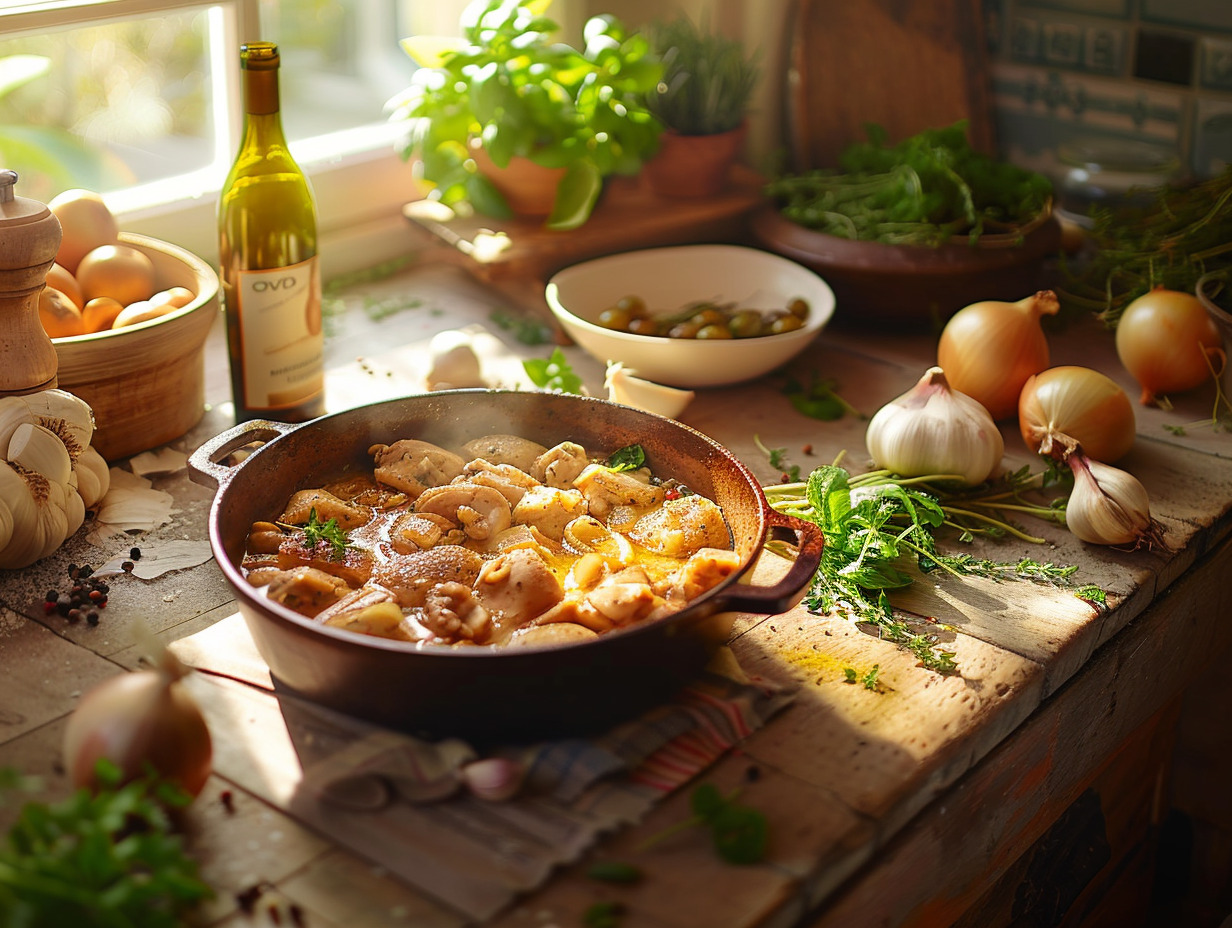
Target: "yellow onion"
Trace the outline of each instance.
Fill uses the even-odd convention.
[[[1050,352],[1040,321],[1042,315],[1052,315],[1058,313],[1059,303],[1053,291],[1041,291],[1015,303],[995,301],[981,301],[960,309],[946,324],[938,343],[937,360],[953,389],[970,396],[983,405],[997,421],[1014,415],[1021,389],[1028,377],[1047,368],[1050,361]]]
[[[1200,301],[1189,293],[1157,287],[1130,302],[1121,314],[1116,327],[1116,349],[1121,362],[1142,388],[1141,404],[1153,404],[1158,395],[1183,392],[1199,386],[1221,370],[1226,360],[1220,331]]]
[[[181,680],[188,670],[166,651],[157,667],[121,674],[104,680],[85,693],[67,723],[63,745],[65,767],[75,787],[96,788],[96,765],[103,757],[120,769],[122,783],[152,773],[178,785],[191,796],[199,795],[212,770],[212,743],[203,715]]]
[[[1124,456],[1132,446],[1135,438],[1135,418],[1132,403],[1123,389],[1113,380],[1100,372],[1080,366],[1058,366],[1033,375],[1023,387],[1018,404],[1019,428],[1028,449],[1062,461],[1079,443],[1089,456],[1104,463],[1112,463]]]

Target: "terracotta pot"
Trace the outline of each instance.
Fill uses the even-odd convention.
[[[511,209],[518,215],[532,217],[547,217],[551,212],[555,202],[557,189],[566,172],[565,168],[547,168],[525,157],[514,156],[506,167],[497,166],[483,148],[472,148],[472,156],[480,170],[504,196]]]
[[[736,613],[778,614],[800,601],[820,562],[824,537],[817,526],[770,509],[755,478],[739,460],[711,439],[681,423],[593,397],[526,392],[461,390],[411,396],[329,415],[298,426],[253,419],[205,443],[189,459],[195,476],[219,486],[210,513],[210,543],[256,644],[280,688],[344,712],[415,732],[503,740],[550,737],[603,729],[652,706],[688,682],[729,634]],[[271,600],[245,580],[240,564],[251,523],[279,511],[293,492],[346,472],[371,470],[370,446],[410,435],[452,447],[469,438],[505,431],[551,445],[565,437],[599,449],[640,443],[657,473],[670,474],[721,505],[742,563],[737,571],[675,614],[556,648],[425,648],[320,625]],[[748,574],[769,537],[795,544],[799,552],[791,568],[769,586],[749,582]],[[222,464],[228,453],[255,441],[265,443],[237,465]]]
[[[725,188],[731,167],[741,152],[747,132],[747,125],[742,123],[739,127],[728,132],[705,135],[683,135],[669,129],[661,134],[659,151],[643,165],[643,174],[651,190],[660,195],[675,197],[702,197],[717,194]]]

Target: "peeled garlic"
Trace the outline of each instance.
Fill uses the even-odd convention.
[[[911,390],[882,407],[870,420],[866,433],[866,442],[870,455],[878,466],[901,476],[952,475],[967,485],[975,485],[987,480],[1000,463],[1004,450],[1003,438],[991,416],[981,404],[965,394],[951,389],[940,367],[931,367]]]
[[[609,362],[605,377],[605,385],[610,401],[634,407],[670,418],[674,418],[681,414],[696,395],[693,391],[670,387],[639,378],[618,362]]]
[[[1074,486],[1066,506],[1066,525],[1077,538],[1090,543],[1115,546],[1154,547],[1162,541],[1162,528],[1150,515],[1148,493],[1140,481],[1128,472],[1090,459],[1079,450],[1067,456],[1067,461],[1074,476]]]

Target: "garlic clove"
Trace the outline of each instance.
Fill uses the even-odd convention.
[[[0,568],[9,569],[25,567],[37,560],[42,544],[39,507],[36,503],[27,477],[5,461],[0,461],[0,498],[8,508],[12,526],[7,542],[0,549]]]
[[[866,445],[873,460],[879,467],[904,477],[951,476],[970,487],[986,481],[999,465],[1004,452],[1004,440],[990,414],[980,403],[965,394],[951,389],[941,367],[931,367],[913,388],[885,405],[874,414],[866,430]]]
[[[15,519],[11,508],[5,498],[0,498],[0,551],[6,548],[12,538],[15,525]]]
[[[72,459],[66,446],[56,434],[44,426],[24,423],[15,430],[8,446],[6,458],[26,470],[41,474],[53,483],[66,484],[72,471]]]
[[[5,396],[0,399],[0,451],[7,449],[15,431],[20,425],[35,422],[29,407],[21,396]]]
[[[96,450],[91,446],[80,455],[76,462],[75,470],[78,480],[77,488],[86,509],[93,509],[99,504],[109,489],[111,476],[108,464]]]
[[[22,396],[32,415],[57,434],[62,434],[62,429],[67,431],[82,450],[89,445],[94,431],[94,419],[91,407],[83,400],[71,393],[58,389],[50,389]]]
[[[1149,495],[1143,485],[1130,473],[1088,458],[1079,450],[1066,457],[1074,477],[1074,485],[1065,509],[1067,528],[1081,540],[1089,543],[1113,546],[1154,547],[1162,543],[1162,527],[1152,518],[1149,508]]]
[[[605,387],[608,391],[608,399],[621,404],[634,407],[670,418],[678,417],[695,397],[694,391],[671,387],[636,377],[633,372],[626,368],[619,362],[608,362],[605,378]]]

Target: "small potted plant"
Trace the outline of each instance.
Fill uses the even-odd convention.
[[[429,187],[429,196],[455,209],[470,208],[500,219],[516,214],[545,215],[548,228],[573,229],[587,220],[609,174],[638,174],[644,160],[656,151],[662,127],[646,106],[646,96],[658,83],[662,70],[644,35],[629,32],[612,16],[595,16],[585,25],[583,51],[553,40],[559,26],[543,15],[551,0],[474,0],[461,17],[461,39],[421,36],[403,40],[403,48],[421,65],[408,88],[390,102],[391,120],[408,122],[409,130],[398,148],[404,159],[417,158],[420,179]],[[538,176],[502,178],[502,173],[520,167]],[[547,196],[536,202],[525,195],[539,187]]]
[[[655,24],[648,31],[653,51],[665,70],[657,88],[645,99],[648,107],[664,126],[660,152],[645,165],[645,177],[655,192],[679,196],[704,196],[719,192],[725,184],[731,165],[739,155],[747,129],[746,116],[759,76],[759,64],[746,54],[742,43],[683,16]]]

